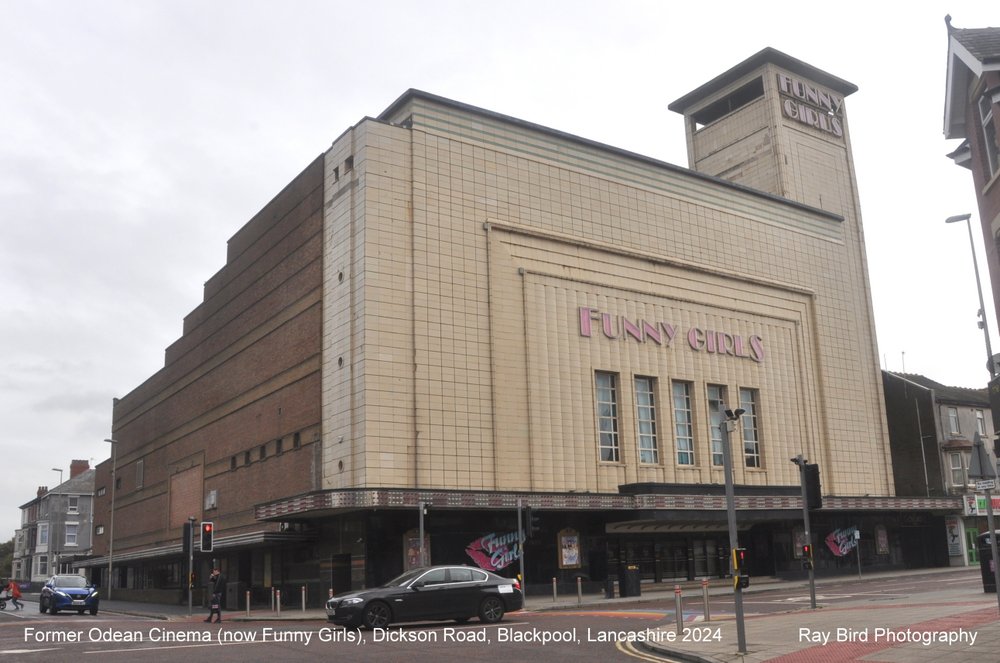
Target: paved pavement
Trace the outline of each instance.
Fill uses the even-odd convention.
[[[920,594],[924,603],[912,604],[912,599],[871,597],[845,602],[823,603],[823,584],[838,583],[848,578],[817,579],[818,608],[798,607],[787,611],[768,614],[748,614],[745,620],[746,653],[738,653],[736,621],[732,614],[713,614],[710,622],[703,621],[700,598],[703,590],[700,581],[675,584],[643,585],[641,597],[607,599],[600,595],[529,596],[527,611],[590,609],[643,602],[659,602],[672,609],[675,585],[681,588],[685,597],[685,620],[690,640],[675,642],[676,627],[672,625],[650,633],[649,641],[636,644],[650,652],[693,663],[833,663],[862,662],[913,663],[983,661],[992,663],[1000,661],[1000,612],[995,594],[969,593],[967,582],[960,588],[948,588]],[[196,605],[189,616],[187,605],[165,605],[103,600],[101,611],[177,621],[201,621],[208,611]],[[278,613],[266,608],[247,612],[226,611],[224,621],[326,621],[322,609],[285,609]],[[799,588],[808,596],[807,583],[759,580],[744,593],[748,601],[766,598],[769,590]],[[936,569],[866,574],[867,581],[931,573],[947,579],[947,574],[972,574],[975,570],[967,569]],[[731,595],[730,581],[711,581],[709,595]],[[29,602],[26,609],[38,608]]]
[[[960,588],[946,589],[920,594],[923,603],[914,604],[912,598],[888,598],[868,597],[852,601],[823,604],[822,581],[817,581],[817,608],[748,616],[745,620],[746,653],[739,653],[735,617],[730,614],[709,623],[695,621],[691,628],[711,637],[698,642],[646,642],[643,648],[680,660],[696,663],[758,663],[845,663],[854,661],[896,663],[916,663],[981,661],[993,663],[1000,660],[1000,611],[995,594],[969,593],[967,584]],[[926,573],[943,574],[964,572],[968,578],[969,569],[937,569],[866,575],[866,581]],[[802,583],[783,585],[788,588]]]

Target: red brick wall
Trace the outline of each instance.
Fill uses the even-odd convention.
[[[179,541],[181,517],[170,518],[171,511],[196,509],[190,516],[215,522],[217,537],[274,527],[253,521],[253,504],[316,489],[321,412],[320,385],[322,256],[323,160],[319,157],[229,241],[228,263],[206,283],[204,301],[185,318],[184,335],[167,349],[165,367],[114,405],[113,434],[118,441],[115,552]],[[106,495],[97,498],[94,524],[109,527],[110,462],[98,467],[97,486],[107,486]],[[192,470],[204,477],[192,496],[190,487],[172,497],[170,487],[185,484],[172,478]],[[217,492],[217,508],[203,510],[205,497],[211,489]],[[95,553],[106,552],[106,536],[95,538]],[[137,486],[136,461],[143,461],[143,485]],[[283,451],[275,451],[280,438]]]
[[[985,153],[984,137],[981,124],[977,97],[968,104],[966,116],[966,132],[969,139],[972,156],[971,163],[981,222],[994,303],[1000,318],[1000,254],[990,224],[1000,213],[1000,181],[995,181],[988,189],[989,176]],[[986,72],[981,88],[988,90],[1000,85],[1000,72]],[[993,120],[1000,136],[1000,109],[994,106]]]

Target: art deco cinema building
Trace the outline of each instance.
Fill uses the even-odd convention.
[[[334,590],[375,584],[419,561],[419,505],[424,503],[425,550],[431,561],[503,565],[516,559],[517,502],[532,506],[537,532],[524,549],[527,578],[605,577],[627,562],[655,580],[725,575],[728,563],[719,403],[747,411],[732,439],[739,527],[755,576],[794,571],[802,534],[799,470],[789,459],[801,453],[820,468],[823,502],[813,514],[814,539],[845,525],[860,528],[865,566],[936,563],[944,543],[940,515],[956,508],[952,500],[895,499],[862,230],[845,103],[854,85],[768,48],[670,105],[686,117],[690,170],[422,92],[409,90],[380,115],[353,125],[230,240],[227,264],[206,283],[204,302],[185,319],[183,336],[167,350],[165,367],[115,404],[116,470],[114,584],[132,591],[179,587],[185,568],[180,551],[181,526],[189,516],[216,524],[215,551],[197,559],[219,558],[229,578],[255,593],[308,584],[312,603]],[[95,576],[106,574],[111,461],[99,470]],[[817,563],[833,569],[843,560],[819,552]]]

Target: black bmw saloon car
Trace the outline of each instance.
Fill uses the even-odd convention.
[[[377,588],[341,593],[328,600],[326,606],[327,619],[332,623],[354,628],[363,627],[370,629],[385,628],[391,623],[430,620],[453,620],[464,622],[475,616],[484,623],[500,622],[506,612],[520,610],[523,606],[523,597],[518,580],[501,577],[491,572],[468,566],[435,566],[418,568],[408,571]]]

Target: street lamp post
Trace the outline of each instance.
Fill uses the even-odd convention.
[[[987,364],[991,379],[990,385],[998,374],[994,363],[987,323],[987,317],[979,273],[971,225],[971,213],[947,217],[946,223],[966,222],[969,236],[979,301],[980,326],[983,330],[988,359]],[[996,477],[996,468],[984,450],[980,434],[977,430],[974,438],[973,457],[970,463],[969,478],[991,479]],[[990,532],[991,552],[998,606],[1000,609],[1000,564],[998,558],[997,534],[994,523],[991,489],[985,488],[985,494],[987,513],[987,522]],[[976,472],[972,471],[976,465]]]
[[[979,273],[974,241],[971,226],[971,214],[965,214],[948,217],[944,223],[954,223],[964,221],[967,223],[978,295],[979,301],[980,326],[983,329],[988,360],[987,364],[991,378],[996,377],[996,368],[993,361],[993,356],[987,322],[987,317]]]
[[[115,507],[116,479],[116,468],[117,440],[111,439],[105,439],[104,441],[112,445],[111,496],[111,507],[109,537],[108,560],[108,578],[107,599],[111,600],[112,595],[113,549],[114,525]]]
[[[730,442],[730,434],[736,427],[736,423],[745,411],[742,409],[730,410],[720,403],[719,408],[723,411],[725,419],[720,427],[723,451],[723,465],[725,480],[725,490],[730,549],[731,555],[735,555],[739,546],[736,520],[732,460],[732,454]],[[734,607],[737,629],[738,653],[743,654],[747,653],[742,594],[742,588],[734,582]],[[730,569],[733,570],[733,559],[730,558]]]
[[[55,545],[56,541],[57,533],[53,531],[49,535],[53,546],[52,557],[53,563],[50,567],[54,568],[56,573],[61,573],[61,569],[59,567],[59,553],[58,549]],[[60,477],[58,486],[62,484],[63,470],[59,468],[51,468],[53,471],[58,472]]]

